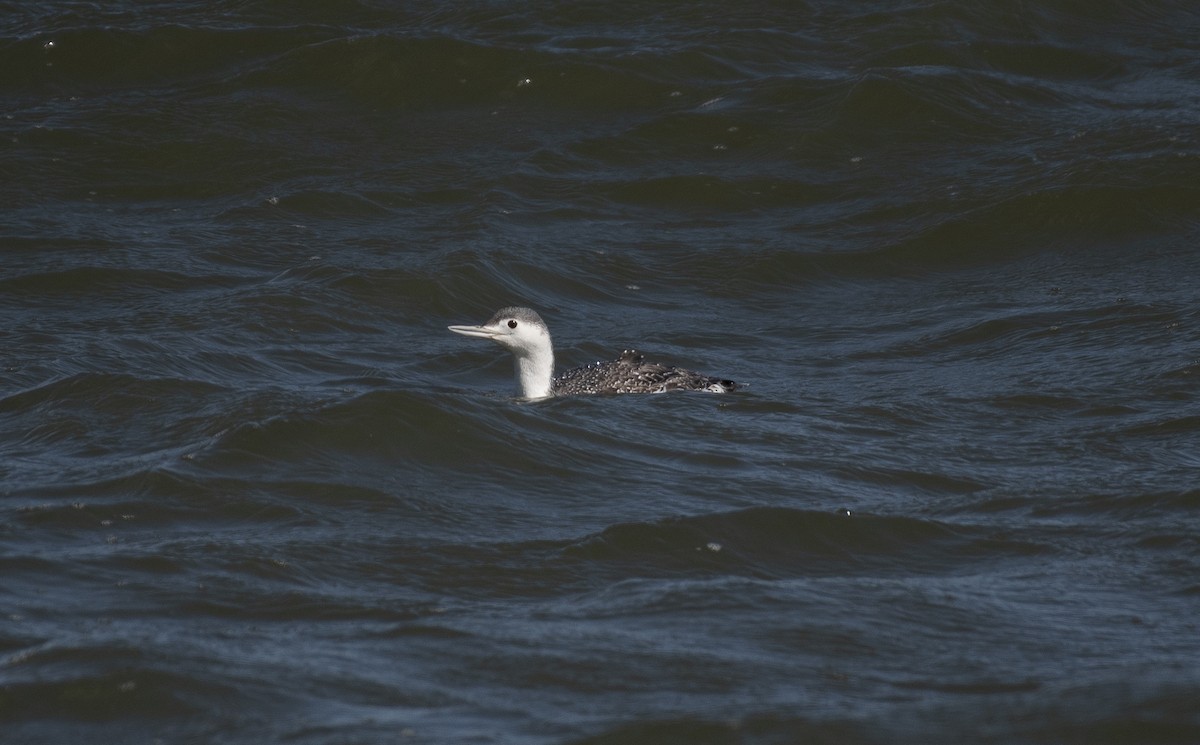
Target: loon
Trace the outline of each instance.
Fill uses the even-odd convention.
[[[548,328],[539,315],[531,309],[522,307],[507,307],[496,312],[491,319],[481,326],[460,325],[448,326],[450,331],[466,336],[489,339],[506,348],[514,355],[516,381],[519,397],[526,399],[541,399],[556,396],[627,393],[656,393],[674,390],[689,390],[722,393],[734,390],[738,386],[735,382],[707,376],[676,367],[643,361],[643,355],[634,350],[626,350],[616,361],[598,362],[573,369],[555,377],[553,347]]]

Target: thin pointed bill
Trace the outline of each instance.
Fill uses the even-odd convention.
[[[459,325],[448,326],[448,330],[465,336],[492,339],[497,336],[496,330],[483,326]]]

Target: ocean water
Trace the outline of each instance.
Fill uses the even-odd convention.
[[[0,4],[0,739],[7,743],[921,743],[1192,743],[1200,741],[1200,16],[1192,2],[463,2],[62,2]],[[447,332],[514,303],[536,308],[551,326],[562,368],[613,357],[624,348],[744,384],[736,393],[514,400],[511,360],[500,347]]]

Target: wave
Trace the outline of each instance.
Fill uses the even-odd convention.
[[[749,582],[838,577],[901,577],[916,574],[961,574],[986,566],[993,572],[998,562],[1029,560],[1053,551],[1047,546],[991,536],[987,531],[916,519],[824,513],[788,508],[762,508],[616,525],[581,539],[546,540],[500,543],[407,545],[388,550],[387,566],[416,586],[461,597],[564,597],[568,604],[579,602],[575,593],[605,592],[599,603],[617,603],[608,589],[622,582],[645,582],[643,592],[629,592],[622,602],[657,607],[679,593],[691,594],[679,581],[741,578]],[[715,588],[707,582],[693,592],[710,593]],[[600,611],[585,602],[589,616]]]
[[[3,700],[0,704],[0,721],[13,722],[44,719],[72,722],[106,722],[127,718],[148,722],[198,714],[199,710],[189,700],[198,695],[209,696],[234,695],[232,686],[207,684],[185,675],[133,666],[120,671],[102,672],[92,675],[78,675],[67,680],[13,683],[5,686]],[[58,654],[61,660],[70,662],[73,667],[81,665],[80,660],[59,650]],[[28,662],[45,664],[40,655],[29,655]]]
[[[1026,557],[1044,552],[1044,547],[988,538],[971,530],[912,518],[820,513],[794,509],[760,507],[722,514],[673,519],[657,523],[614,526],[567,549],[567,556],[646,570],[744,573],[767,578],[840,574],[941,571],[956,572],[979,561]]]

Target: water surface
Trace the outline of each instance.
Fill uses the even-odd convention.
[[[399,3],[335,2],[0,3],[0,661],[0,717],[6,742],[951,743],[1180,743],[1200,740],[1200,406],[1200,15],[1186,2],[914,3]],[[550,324],[563,367],[613,357],[623,349],[744,383],[737,393],[513,401],[511,360],[498,347],[447,332],[513,303],[534,306]]]

